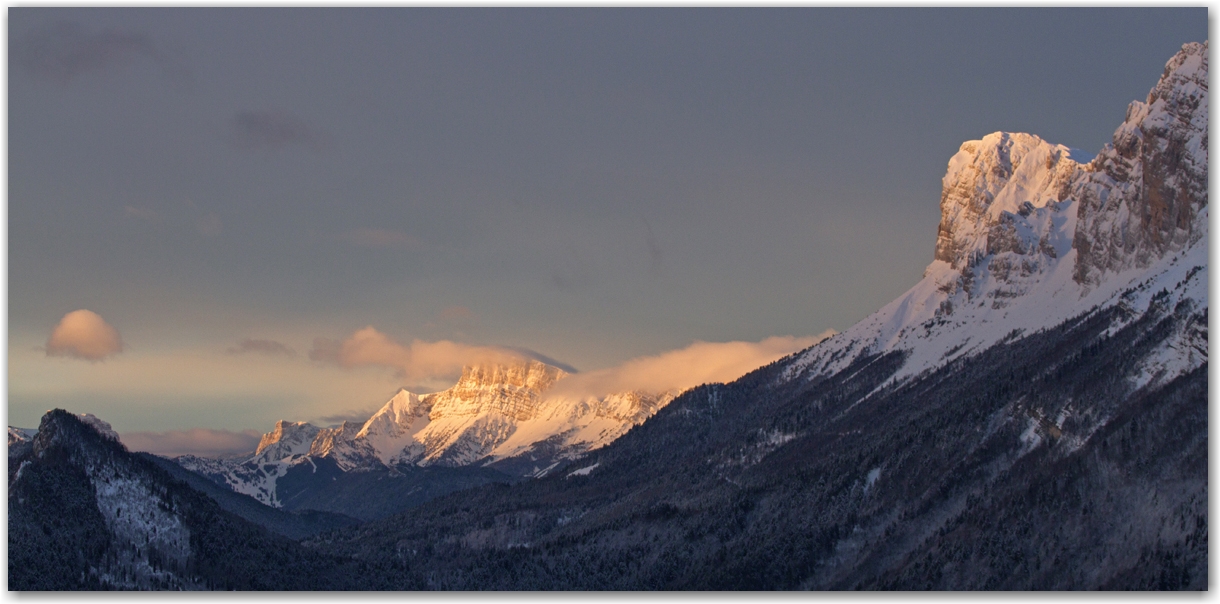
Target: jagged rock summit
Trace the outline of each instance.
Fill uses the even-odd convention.
[[[1208,114],[1208,42],[1188,44],[1167,63],[1163,75],[1144,102],[1131,102],[1124,122],[1114,134],[1113,141],[1079,174],[1067,196],[1079,202],[1080,223],[1075,233],[1074,246],[1078,253],[1073,279],[1090,288],[1098,285],[1109,274],[1147,267],[1165,255],[1194,246],[1207,231]]]
[[[1099,310],[1117,304],[1145,307],[1164,288],[1171,304],[1207,305],[1208,42],[1186,44],[1170,61],[1145,102],[1133,102],[1112,140],[1094,158],[1028,134],[998,132],[964,144],[949,162],[943,185],[940,221],[933,260],[919,283],[877,312],[847,330],[799,354],[785,375],[810,379],[833,374],[862,356],[901,350],[907,359],[891,381],[900,381],[954,360],[980,352],[997,343],[1053,326],[1090,308]],[[1185,332],[1142,379],[1153,381],[1169,362],[1175,374],[1206,362],[1206,337]]]

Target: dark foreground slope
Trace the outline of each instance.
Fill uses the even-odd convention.
[[[357,521],[379,519],[417,507],[437,497],[468,488],[495,482],[510,483],[520,479],[491,468],[474,466],[456,467],[402,465],[392,469],[382,465],[350,471],[343,470],[331,456],[296,455],[284,460],[219,460],[182,456],[165,462],[176,464],[177,468],[165,467],[167,471],[206,480],[207,484],[191,483],[223,503],[235,497],[241,501],[241,511],[233,510],[250,520],[296,538],[328,528],[322,524],[345,518]],[[269,475],[276,477],[270,485],[279,508],[274,508],[233,490],[233,483],[257,484]],[[295,526],[308,519],[305,533],[296,530],[291,534],[278,529],[280,519],[269,514],[285,512],[300,520],[292,520]],[[264,509],[261,513],[248,505],[251,501]],[[331,527],[355,523],[341,522]]]
[[[283,590],[377,588],[368,578],[377,574],[368,564],[308,549],[221,509],[216,502],[173,477],[146,458],[134,454],[68,412],[57,410],[46,413],[31,446],[20,448],[10,459],[9,490],[9,589],[19,591],[81,589],[260,589]]]
[[[437,497],[472,487],[492,483],[511,483],[515,478],[490,468],[478,467],[408,467],[358,472],[342,472],[328,458],[316,458],[308,469],[305,464],[296,465],[277,484],[283,498],[283,508],[295,514],[323,513],[349,516],[364,520],[378,519],[418,507]]]
[[[268,506],[247,495],[235,492],[216,483],[210,478],[184,468],[173,460],[146,453],[135,453],[135,455],[150,461],[172,476],[216,501],[222,509],[268,529],[273,532],[296,540],[325,530],[358,524],[360,520],[338,513],[313,510],[286,511]]]
[[[700,387],[674,401],[653,419],[555,477],[510,486],[487,487],[441,499],[412,513],[313,538],[307,545],[395,565],[391,584],[449,589],[1149,589],[1207,589],[1207,364],[1152,390],[1132,390],[1127,379],[1144,356],[1173,333],[1192,326],[1206,334],[1206,309],[1152,305],[1134,320],[1122,306],[1096,312],[927,373],[894,389],[875,390],[902,362],[900,354],[863,358],[847,369],[812,383],[780,380],[784,362],[765,367],[732,384]],[[586,475],[569,475],[596,464]]]

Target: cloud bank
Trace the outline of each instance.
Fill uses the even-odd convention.
[[[510,362],[515,359],[532,358],[528,351],[512,350],[493,347],[467,345],[446,340],[427,342],[416,339],[408,345],[401,344],[369,325],[340,341],[316,337],[308,357],[312,360],[344,367],[378,366],[396,369],[400,377],[409,380],[422,381],[455,380],[464,366],[482,363]]]
[[[371,366],[393,368],[401,379],[449,385],[459,376],[463,367],[483,363],[501,363],[528,358],[559,367],[571,374],[555,384],[548,396],[580,398],[632,391],[663,392],[684,390],[705,383],[732,381],[750,371],[813,345],[834,334],[834,329],[809,337],[777,336],[754,342],[696,342],[685,348],[630,360],[616,367],[581,373],[561,362],[525,348],[474,346],[448,341],[427,342],[416,339],[408,345],[403,345],[369,325],[341,341],[317,337],[309,354],[310,360],[350,368]]]
[[[46,356],[62,356],[93,361],[100,361],[107,357],[120,353],[124,348],[118,332],[96,313],[85,309],[80,309],[66,314],[54,328],[45,346]]]
[[[217,457],[255,451],[262,434],[255,430],[245,430],[240,432],[195,428],[196,429],[159,432],[128,432],[120,435],[120,440],[132,451],[141,451],[166,456],[175,456],[188,454],[206,457]]]
[[[581,398],[637,390],[657,393],[683,390],[705,383],[732,381],[750,371],[813,345],[834,334],[832,329],[816,336],[804,337],[783,336],[771,337],[756,343],[740,341],[719,343],[697,342],[685,348],[630,360],[616,367],[573,375],[557,382],[550,392],[551,396]]]

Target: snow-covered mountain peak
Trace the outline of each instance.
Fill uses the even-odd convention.
[[[1159,101],[1165,101],[1166,108],[1179,117],[1186,117],[1193,121],[1196,117],[1190,103],[1183,105],[1182,101],[1190,99],[1200,99],[1206,101],[1208,73],[1208,59],[1209,41],[1185,43],[1181,50],[1167,62],[1161,78],[1149,95],[1145,104],[1154,105]],[[1174,111],[1175,106],[1186,111]]]
[[[345,470],[366,465],[368,460],[377,459],[381,464],[392,466],[404,454],[417,456],[421,451],[415,440],[415,435],[429,423],[430,399],[401,388],[394,396],[365,422],[355,434],[345,438],[340,445],[326,451]]]
[[[1083,154],[1030,135],[998,132],[964,144],[949,162],[943,189],[935,255],[922,280],[897,299],[850,328],[798,355],[785,372],[786,378],[828,376],[864,355],[902,351],[906,359],[892,380],[899,380],[1089,311],[1117,304],[1150,304],[1148,300],[1123,294],[1132,287],[1144,291],[1154,283],[1176,298],[1205,309],[1207,262],[1207,42],[1186,45],[1171,61],[1146,102],[1133,102],[1113,139],[1094,159],[1082,165]],[[1205,353],[1185,356],[1178,369],[1207,361]]]
[[[273,431],[263,435],[256,451],[256,456],[263,461],[277,461],[295,455],[305,454],[309,452],[312,442],[321,429],[306,422],[290,422],[279,420]]]
[[[366,436],[370,434],[379,432],[379,426],[406,425],[422,417],[426,417],[431,409],[431,406],[427,399],[423,399],[418,395],[405,389],[400,389],[387,403],[365,422],[359,432],[359,436]]]
[[[1079,165],[1076,159],[1082,154],[1062,145],[1053,145],[1034,135],[1019,133],[995,132],[978,140],[965,142],[950,160],[942,183],[941,216],[934,259],[948,263],[953,269],[968,270],[983,257],[997,249],[1028,252],[1031,245],[1036,246],[1039,241],[1026,241],[1024,229],[1014,226],[1017,217],[1027,218],[1035,211],[1063,199],[1069,182]]]

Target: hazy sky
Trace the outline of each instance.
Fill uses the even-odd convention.
[[[962,142],[999,130],[1022,131],[1094,153],[1108,142],[1131,100],[1142,100],[1182,43],[1207,39],[1207,9],[784,9],[780,10],[562,9],[413,9],[335,10],[10,8],[8,81],[9,423],[29,427],[51,406],[98,414],[120,430],[269,429],[276,418],[327,421],[371,412],[399,386],[443,387],[445,371],[413,372],[426,356],[489,346],[524,348],[587,372],[705,342],[803,342],[828,328],[843,330],[912,286],[932,257],[944,166]],[[89,330],[91,316],[62,317],[86,308],[118,334],[95,355],[71,353],[72,330]]]

